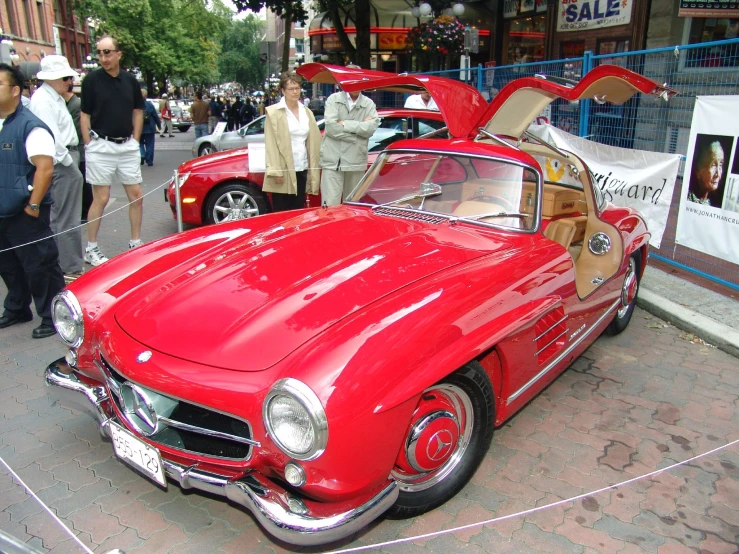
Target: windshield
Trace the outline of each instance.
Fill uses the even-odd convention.
[[[452,216],[515,229],[530,230],[536,228],[539,189],[538,173],[531,168],[496,159],[441,153],[401,151],[383,152],[370,169],[364,179],[348,197],[347,202],[396,207]]]

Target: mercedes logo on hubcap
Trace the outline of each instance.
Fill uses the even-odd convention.
[[[440,430],[433,435],[429,441],[426,454],[431,461],[438,461],[444,458],[448,453],[453,442],[453,438],[451,432],[447,430]]]

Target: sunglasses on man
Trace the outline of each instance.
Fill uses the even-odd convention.
[[[98,56],[102,55],[106,55],[107,56],[114,52],[118,52],[120,50],[114,49],[103,49],[101,50],[96,50],[96,52]]]
[[[67,76],[62,78],[63,81],[66,82],[72,81],[75,78],[72,76]]]

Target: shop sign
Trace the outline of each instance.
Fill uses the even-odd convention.
[[[535,8],[535,0],[521,0],[520,11],[521,13],[530,12],[534,10]]]
[[[322,35],[322,51],[327,52],[339,52],[344,50],[344,49],[338,36],[334,34],[334,35],[327,35]]]
[[[313,54],[317,54],[322,51],[321,40],[321,35],[314,35],[310,37],[310,52]]]
[[[547,11],[547,0],[536,0],[536,13],[542,13]]]
[[[560,32],[586,30],[590,30],[620,25],[630,24],[633,0],[561,0],[559,9],[557,30]]]
[[[378,40],[378,50],[401,50],[409,48],[410,46],[407,42],[407,33],[403,32],[396,33],[380,33]]]
[[[739,18],[739,0],[681,0],[679,8],[679,16],[684,17],[719,18]]]

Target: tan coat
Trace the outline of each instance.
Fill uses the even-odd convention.
[[[297,195],[297,181],[288,126],[286,109],[281,109],[274,105],[266,108],[265,131],[266,171],[263,186],[264,192],[272,192]],[[308,172],[306,186],[306,193],[315,195],[319,193],[320,185],[320,169],[319,165],[321,141],[321,135],[312,112],[300,103],[299,108],[305,110],[309,123],[309,132],[306,145],[308,157]],[[281,185],[274,182],[274,178],[282,176],[286,177]]]

